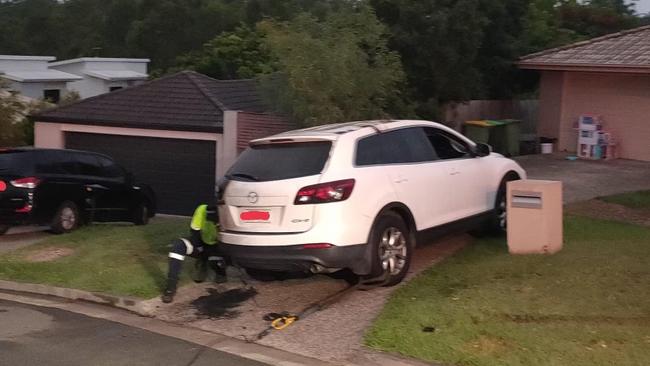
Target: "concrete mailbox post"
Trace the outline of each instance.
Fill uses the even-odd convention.
[[[551,254],[561,250],[563,243],[563,219],[562,182],[556,181],[532,180],[518,180],[507,183],[507,237],[509,252],[513,254]]]

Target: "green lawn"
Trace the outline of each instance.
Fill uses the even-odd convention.
[[[645,191],[641,191],[633,192],[610,196],[599,198],[606,202],[619,204],[633,209],[650,209],[650,189]]]
[[[188,231],[188,219],[157,218],[146,226],[135,226],[124,224],[100,224],[84,227],[72,233],[53,237],[39,244],[0,256],[0,279],[37,283],[41,283],[120,295],[127,295],[148,298],[158,295],[164,286],[167,269],[167,254],[170,242]],[[74,249],[74,254],[50,262],[32,263],[24,259],[35,251],[50,247],[61,247]]]
[[[510,256],[503,239],[482,240],[446,261],[430,269],[403,287],[397,290],[365,338],[369,346],[426,360],[461,365],[650,365],[650,228],[581,217],[567,217],[565,221],[565,248],[554,256]],[[423,327],[434,327],[434,332],[424,332]]]

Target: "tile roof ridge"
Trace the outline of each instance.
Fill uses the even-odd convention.
[[[181,74],[185,75],[190,82],[197,87],[198,90],[211,102],[219,109],[223,111],[231,110],[226,107],[223,103],[216,98],[202,85],[194,78],[205,77],[217,81],[217,80],[197,72],[189,70],[181,71]]]
[[[644,31],[650,30],[650,25],[646,25],[639,27],[625,30],[581,41],[575,42],[570,44],[549,49],[540,51],[533,53],[520,57],[519,62],[524,63],[528,60],[533,58],[574,48],[603,41],[608,39],[621,37],[627,35]]]

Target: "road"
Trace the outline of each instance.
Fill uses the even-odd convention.
[[[112,322],[52,308],[38,307],[4,300],[0,300],[0,365],[40,365],[44,366],[105,365],[118,366],[122,365],[209,366],[235,365],[240,366],[260,366],[264,364],[193,344],[185,341]]]

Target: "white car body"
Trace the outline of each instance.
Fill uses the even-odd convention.
[[[473,152],[477,145],[456,131],[435,122],[408,120],[388,120],[344,123],[292,131],[251,142],[251,146],[273,149],[273,144],[292,144],[310,142],[331,142],[331,147],[323,167],[317,174],[288,179],[261,181],[231,177],[222,193],[223,199],[219,207],[221,238],[226,254],[245,267],[279,270],[309,270],[320,273],[348,267],[358,274],[367,274],[370,267],[368,240],[375,221],[382,212],[392,209],[398,210],[413,232],[423,232],[484,214],[488,214],[494,210],[497,192],[504,177],[511,173],[522,179],[526,177],[524,170],[515,162],[495,153],[484,156],[469,154],[463,157],[403,163],[356,165],[358,143],[365,138],[397,131],[406,135],[425,132],[430,140],[435,133],[454,139]],[[345,200],[316,204],[296,204],[298,191],[307,186],[354,179],[354,185],[350,196]],[[364,152],[376,145],[364,145]],[[229,173],[236,173],[237,162]]]

